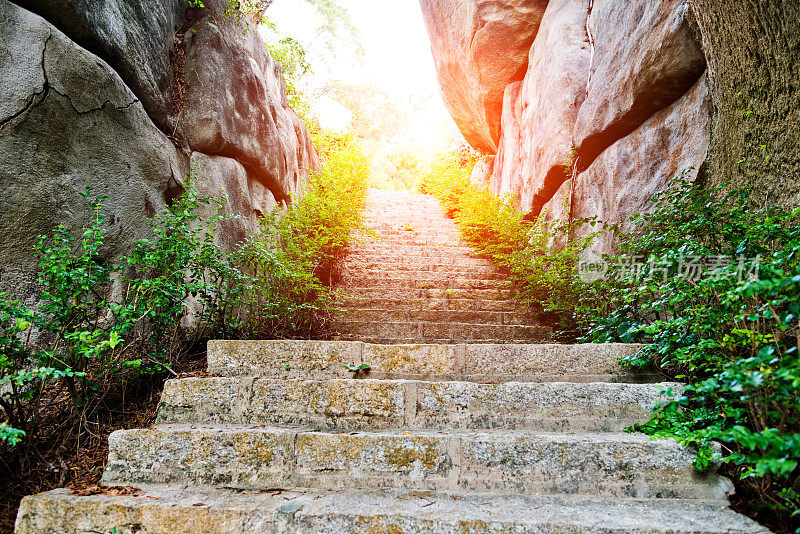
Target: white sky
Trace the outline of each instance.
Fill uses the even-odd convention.
[[[340,4],[349,11],[353,24],[359,30],[363,54],[359,63],[352,51],[337,49],[336,57],[328,59],[324,65],[312,64],[317,85],[323,85],[325,77],[349,82],[375,85],[399,100],[407,100],[414,97],[430,103],[420,118],[419,135],[436,135],[441,143],[449,143],[457,132],[441,99],[427,33],[418,0],[340,0]],[[269,19],[275,23],[279,31],[294,37],[313,53],[324,48],[317,31],[319,19],[313,7],[303,0],[276,0],[268,12]],[[427,138],[426,143],[435,141]]]

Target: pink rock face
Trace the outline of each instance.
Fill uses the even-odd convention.
[[[528,54],[548,2],[544,0],[420,0],[431,43],[439,80],[447,106],[462,134],[473,147],[492,153],[496,152],[500,136],[503,95],[506,85],[523,79],[528,61]]]
[[[585,27],[587,9],[585,0],[553,0],[549,4],[530,54],[529,66],[521,91],[521,144],[519,148],[523,164],[521,173],[523,182],[520,203],[522,209],[537,212],[555,193],[564,181],[569,178],[573,154],[572,137],[579,110],[584,100],[589,70],[590,54]]]
[[[634,213],[651,211],[649,200],[656,192],[665,188],[671,179],[690,169],[689,175],[693,180],[697,175],[697,170],[706,159],[709,145],[711,104],[706,76],[703,76],[687,94],[671,106],[655,114],[631,134],[618,141],[602,153],[587,170],[577,177],[572,204],[572,219],[596,216],[602,221],[620,224],[623,231],[630,231],[628,220]],[[608,234],[597,241],[591,251],[595,254],[612,253],[617,243]]]
[[[521,126],[522,104],[520,97],[522,82],[515,82],[506,87],[503,100],[502,129],[497,155],[494,161],[493,175],[490,180],[490,186],[493,192],[499,196],[511,194],[519,199],[522,189],[523,182],[522,177],[522,154],[520,150],[521,144]]]
[[[472,184],[483,186],[488,185],[491,178],[494,166],[495,156],[485,156],[476,163],[473,169],[470,180]]]
[[[692,87],[706,69],[705,59],[699,46],[692,36],[686,17],[687,6],[685,0],[594,0],[588,23],[589,35],[593,44],[591,72],[586,99],[581,108],[575,128],[574,140],[581,170],[589,166],[600,153],[616,141],[632,132],[656,112],[672,104]]]

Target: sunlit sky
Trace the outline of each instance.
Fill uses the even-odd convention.
[[[268,16],[281,32],[297,39],[317,58],[317,63],[312,62],[314,73],[309,83],[318,87],[324,85],[326,79],[335,79],[351,83],[373,84],[400,101],[412,98],[426,102],[427,106],[416,119],[411,136],[422,142],[440,144],[450,143],[458,134],[441,99],[428,37],[418,0],[339,0],[340,4],[349,11],[352,22],[359,34],[362,53],[358,61],[353,50],[345,45],[336,48],[335,58],[325,51],[324,41],[318,30],[320,19],[313,7],[303,0],[276,0],[269,9]],[[321,114],[330,115],[329,119],[336,119],[336,107],[323,104],[317,107]]]

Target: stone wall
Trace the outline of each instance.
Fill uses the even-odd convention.
[[[107,195],[104,257],[110,261],[129,252],[132,242],[149,234],[147,219],[160,211],[186,188],[190,167],[195,166],[194,185],[202,195],[220,196],[227,200],[226,211],[240,217],[226,222],[219,239],[228,250],[256,226],[257,216],[297,193],[317,159],[304,124],[288,105],[280,69],[252,28],[243,28],[223,15],[224,0],[205,0],[206,8],[192,8],[187,0],[15,0],[0,0],[0,188],[5,205],[0,217],[0,285],[33,299],[36,265],[32,250],[38,235],[49,234],[57,224],[75,227],[85,222],[83,191],[90,185],[94,194]]]
[[[479,0],[466,0],[446,18],[436,10],[442,8],[442,1],[422,0],[444,96],[465,138],[475,147],[489,152],[493,167],[487,184],[497,195],[515,194],[522,209],[534,216],[545,210],[548,218],[571,218],[595,216],[610,223],[624,223],[632,214],[649,208],[647,200],[686,168],[695,177],[708,155],[712,108],[705,75],[706,60],[692,28],[685,0],[552,0],[537,4],[545,9],[526,14],[522,9],[531,3],[524,0],[508,0],[493,3],[497,18],[508,18],[507,32],[523,26],[535,33],[521,32],[517,47],[502,47],[477,59],[451,43],[475,25],[473,13],[483,3]],[[476,142],[474,128],[463,126],[481,124],[487,115],[482,109],[466,119],[460,115],[467,106],[455,107],[463,94],[478,95],[498,91],[497,82],[488,86],[468,73],[457,73],[449,66],[457,63],[460,56],[465,64],[484,62],[471,70],[498,70],[505,64],[526,65],[517,75],[506,77],[499,112],[488,115],[500,123],[496,146],[486,142],[485,136]],[[614,244],[606,239],[595,246],[599,252],[611,252]],[[528,16],[527,26],[518,18]]]

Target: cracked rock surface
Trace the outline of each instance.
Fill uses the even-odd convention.
[[[43,19],[4,0],[0,0],[0,32],[5,38],[5,49],[0,60],[0,77],[4,96],[0,124],[0,179],[4,208],[0,217],[2,281],[24,293],[36,267],[32,251],[37,235],[50,233],[57,224],[77,226],[84,222],[84,201],[79,195],[89,185],[95,194],[109,196],[105,209],[109,226],[105,254],[111,258],[127,253],[130,244],[148,231],[146,218],[164,207],[164,193],[170,182],[183,178],[185,166],[175,148],[150,120],[139,101],[118,76],[105,62],[77,45]]]
[[[258,225],[258,217],[300,191],[301,183],[318,161],[304,123],[288,105],[281,69],[255,34],[223,18],[224,0],[206,0],[204,9],[192,8],[183,0],[0,0],[0,183],[5,205],[0,221],[3,238],[0,256],[0,284],[34,305],[38,293],[33,283],[37,267],[32,250],[38,235],[50,235],[57,224],[80,228],[84,221],[84,200],[80,195],[88,185],[94,194],[107,196],[104,259],[112,262],[128,252],[135,241],[150,234],[148,220],[184,191],[190,167],[195,166],[193,182],[201,196],[223,197],[228,218],[217,240],[228,251]]]

